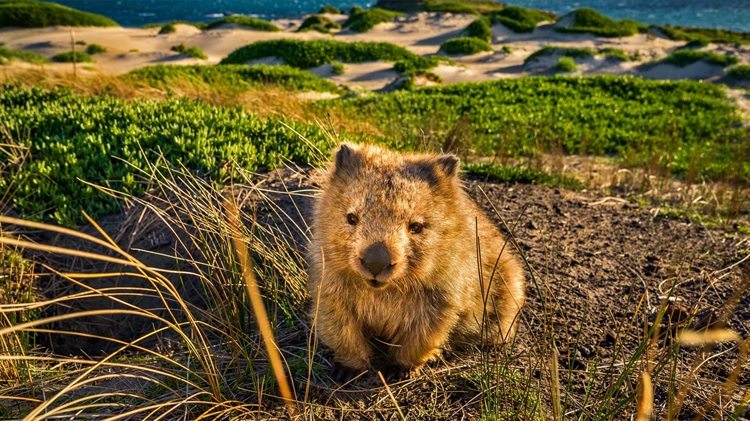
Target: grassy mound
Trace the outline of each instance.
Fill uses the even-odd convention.
[[[54,3],[29,0],[6,0],[0,3],[0,28],[9,27],[35,28],[53,26],[83,26],[112,27],[119,26],[115,21],[100,15],[81,11]]]
[[[466,36],[476,38],[485,41],[489,43],[492,39],[492,32],[491,28],[492,24],[492,19],[488,16],[483,16],[473,21],[465,30]]]
[[[342,26],[337,23],[324,16],[317,15],[313,15],[305,19],[298,30],[298,32],[302,32],[312,30],[318,31],[318,32],[330,34],[332,29],[335,30],[340,30]]]
[[[367,42],[345,42],[333,40],[312,40],[308,41],[289,39],[276,40],[259,41],[234,51],[229,56],[222,60],[220,64],[244,64],[250,61],[270,57],[278,57],[284,60],[288,65],[303,69],[307,69],[329,63],[336,60],[346,63],[359,63],[369,61],[394,61],[402,64],[396,69],[426,69],[437,66],[439,59],[421,57],[401,47],[389,43]]]
[[[532,32],[539,23],[546,21],[554,22],[554,17],[548,13],[544,13],[538,10],[514,6],[510,6],[492,14],[493,19],[517,33],[527,33]]]
[[[563,47],[551,46],[545,46],[545,47],[533,53],[525,59],[524,64],[528,63],[540,57],[553,55],[556,54],[560,54],[565,57],[576,58],[586,58],[594,56],[595,52],[588,48]]]
[[[79,51],[75,51],[74,55],[72,51],[58,54],[52,57],[52,61],[60,63],[73,63],[75,57],[75,63],[90,63],[94,61],[91,56],[85,52]]]
[[[366,32],[370,30],[380,23],[391,22],[394,17],[404,16],[402,13],[387,10],[378,8],[372,8],[372,9],[355,13],[353,12],[344,24],[343,27],[356,32]]]
[[[750,33],[730,31],[719,29],[696,28],[686,27],[675,27],[666,25],[659,27],[669,38],[674,40],[689,41],[695,41],[707,43],[750,44]]]
[[[574,33],[591,33],[598,36],[614,38],[631,36],[648,29],[648,25],[625,19],[616,21],[606,16],[591,8],[580,8],[565,16],[573,16],[574,21],[573,25],[566,27],[559,27],[555,29],[559,32]]]
[[[726,73],[731,76],[741,80],[750,80],[750,65],[737,65],[727,69]]]
[[[424,11],[433,12],[451,13],[458,14],[480,14],[481,12],[473,5],[468,3],[462,2],[457,2],[447,1],[445,2],[429,2],[426,7]]]
[[[166,23],[168,24],[163,25],[160,30],[159,33],[161,35],[174,33],[176,32],[176,28],[175,24],[171,23]]]
[[[104,53],[108,51],[108,49],[107,48],[97,44],[91,44],[87,46],[86,50],[87,54],[92,55]]]
[[[575,61],[572,57],[568,57],[564,56],[559,58],[555,65],[555,69],[562,72],[574,72],[578,70],[578,66],[576,65]]]
[[[206,55],[203,50],[198,47],[192,46],[194,47],[187,47],[183,44],[179,44],[170,48],[171,51],[177,52],[191,58],[205,60],[209,58]]]
[[[265,86],[272,86],[294,91],[311,91],[341,93],[341,89],[335,84],[306,71],[288,66],[269,66],[263,65],[253,66],[239,65],[205,66],[198,65],[186,66],[176,66],[159,65],[143,67],[132,71],[123,77],[142,82],[154,87],[168,88],[173,81],[191,82],[196,81],[212,85],[220,84],[230,86],[251,88]]]
[[[409,13],[420,12],[436,12],[466,14],[486,14],[504,8],[503,4],[499,2],[488,0],[425,0],[415,1],[393,0],[379,0],[374,6],[390,10]]]
[[[328,5],[322,7],[318,13],[323,14],[342,14],[341,10],[336,7]]]
[[[458,127],[466,127],[463,137],[475,154],[492,156],[496,154],[521,157],[551,150],[559,150],[571,154],[616,154],[626,163],[640,166],[644,162],[657,162],[672,174],[685,175],[690,171],[708,178],[721,178],[733,173],[742,180],[750,175],[750,150],[747,146],[748,130],[741,125],[742,119],[735,104],[729,102],[722,86],[688,81],[656,81],[630,77],[595,76],[591,77],[532,77],[421,88],[412,91],[326,102],[324,108],[370,122],[385,136],[404,145],[415,145],[425,141],[425,128],[429,127],[437,145]]]
[[[208,24],[206,29],[214,29],[226,24],[236,24],[245,27],[261,31],[274,32],[279,32],[282,30],[272,23],[268,21],[261,19],[243,16],[229,16]]]
[[[0,43],[0,65],[8,64],[15,60],[18,60],[34,64],[44,64],[48,62],[44,56],[34,53],[24,51],[14,50],[10,50],[5,47],[4,43]]]
[[[11,133],[24,128],[29,136],[20,141],[29,148],[30,156],[21,171],[5,173],[0,179],[0,195],[11,198],[11,207],[24,216],[42,220],[51,220],[67,226],[82,221],[82,209],[95,218],[118,211],[120,206],[111,198],[84,184],[80,180],[111,186],[121,191],[140,194],[148,187],[134,180],[134,170],[126,161],[138,168],[146,164],[146,159],[155,162],[158,148],[176,165],[180,164],[201,172],[217,170],[229,159],[248,169],[279,166],[284,157],[306,163],[311,159],[311,150],[295,131],[314,143],[325,139],[318,125],[279,120],[262,120],[242,108],[213,107],[204,103],[175,99],[161,101],[141,100],[125,101],[110,96],[88,97],[75,95],[65,90],[24,89],[6,85],[0,93],[0,114]],[[226,174],[217,171],[214,176],[221,180]],[[14,194],[7,196],[9,188],[17,189]],[[287,124],[295,130],[287,129],[283,123]]]
[[[603,55],[606,57],[613,57],[618,59],[622,61],[628,61],[631,59],[624,50],[616,48],[609,47],[607,48],[598,49],[597,54]]]
[[[739,63],[737,56],[729,55],[723,55],[710,51],[680,49],[672,52],[667,57],[662,60],[663,62],[675,65],[681,67],[687,66],[701,60],[704,60],[709,63],[719,65],[725,67]]]
[[[440,50],[448,54],[476,54],[482,52],[493,51],[491,46],[485,41],[478,38],[470,37],[460,37],[458,38],[454,38],[447,41],[441,46]]]

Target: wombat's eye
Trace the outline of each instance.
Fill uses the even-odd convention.
[[[351,225],[356,225],[358,222],[359,221],[357,216],[351,213],[350,213],[348,214],[347,215],[347,222]]]
[[[423,229],[423,225],[419,223],[412,223],[409,225],[409,229],[411,233],[415,234],[419,234]]]

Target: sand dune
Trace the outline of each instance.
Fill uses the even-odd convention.
[[[418,13],[395,19],[393,23],[380,24],[366,34],[344,30],[332,36],[311,31],[300,33],[295,32],[304,18],[273,21],[284,32],[262,32],[232,24],[211,30],[201,31],[189,25],[177,25],[176,33],[159,35],[159,29],[121,28],[75,28],[76,39],[105,46],[108,52],[94,56],[95,62],[87,67],[91,71],[120,74],[142,66],[161,64],[215,64],[239,47],[258,41],[285,37],[300,39],[332,38],[343,41],[371,41],[390,42],[422,55],[437,54],[445,40],[463,35],[464,29],[477,17],[472,15],[428,13]],[[535,51],[547,45],[592,49],[619,48],[629,55],[640,54],[642,61],[625,61],[599,56],[576,60],[579,69],[571,74],[631,74],[657,79],[722,80],[724,69],[701,61],[685,67],[655,62],[686,43],[670,40],[658,32],[622,38],[600,38],[590,34],[568,34],[555,31],[555,27],[566,24],[564,19],[554,24],[544,22],[531,34],[517,34],[499,24],[493,27],[492,45],[496,52],[465,56],[451,56],[457,66],[441,66],[433,70],[447,83],[488,80],[539,74],[555,74],[554,66],[559,55],[544,57],[524,65],[525,59]],[[53,27],[41,29],[21,29],[0,31],[0,39],[8,48],[35,52],[48,57],[70,50],[70,27]],[[344,75],[333,75],[329,66],[313,69],[314,73],[352,87],[368,89],[383,89],[399,77],[389,63],[347,64]],[[742,63],[750,63],[750,46],[709,45],[706,49],[737,55]],[[180,44],[202,48],[208,57],[207,61],[192,59],[171,51],[171,47]],[[70,71],[71,64],[51,64],[46,66],[55,70]],[[333,20],[343,24],[347,15],[327,15]],[[504,46],[511,47],[512,53],[500,52]],[[12,66],[31,67],[17,61]],[[274,59],[264,61],[279,63]]]

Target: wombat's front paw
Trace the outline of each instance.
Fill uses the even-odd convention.
[[[406,366],[398,364],[393,363],[389,363],[384,366],[382,371],[383,375],[387,382],[392,382],[399,381],[418,375],[419,371],[419,367]]]
[[[340,384],[346,383],[366,370],[358,369],[349,367],[342,364],[334,360],[331,376],[333,380]]]

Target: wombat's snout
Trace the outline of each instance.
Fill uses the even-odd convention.
[[[373,244],[366,249],[363,255],[360,259],[361,263],[366,267],[373,276],[376,277],[392,264],[391,263],[392,256],[383,242],[379,242],[374,244]]]

